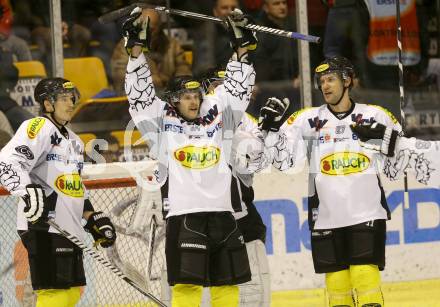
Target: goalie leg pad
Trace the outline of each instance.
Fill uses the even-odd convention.
[[[362,307],[384,307],[384,301],[380,285],[381,285],[381,281],[379,269],[376,265],[351,265],[350,268],[351,281],[356,293],[357,306]]]
[[[74,287],[69,289],[56,289],[38,290],[36,291],[37,297],[36,307],[74,307],[78,302],[80,298],[80,287]]]
[[[349,270],[344,270],[336,272],[326,273],[326,278],[325,280],[326,284],[326,288],[330,307],[342,306],[347,307],[355,307],[354,302],[352,294],[352,289]]]
[[[199,306],[201,301],[202,291],[203,287],[198,285],[188,284],[174,284],[172,291],[172,307],[188,307]]]
[[[239,288],[235,284],[231,286],[221,286],[215,287],[217,286],[210,287],[211,299],[211,307],[222,307],[226,306],[231,307],[238,307],[239,301]]]
[[[264,243],[260,240],[256,240],[246,243],[247,250],[252,276],[252,281],[239,285],[240,293],[240,307],[252,307],[257,306],[266,307],[270,307],[271,296],[269,266]]]
[[[84,271],[82,251],[66,238],[57,234],[37,231],[28,231],[26,232],[19,232],[23,243],[27,250],[31,275],[32,284],[33,290],[46,289],[67,289],[71,287],[84,286],[86,282]]]
[[[349,268],[346,257],[346,244],[344,236],[344,227],[339,229],[319,230],[313,230],[311,233],[311,245],[314,268],[316,273],[324,273],[341,271]]]
[[[194,213],[186,215],[168,217],[166,233],[166,250],[165,248],[168,276],[168,281],[171,286],[179,283],[186,283],[205,286],[209,286],[208,273],[209,250],[207,232],[207,224],[208,220],[205,213]]]
[[[349,263],[350,265],[373,264],[377,265],[381,271],[385,266],[385,255],[386,233],[386,220],[375,220],[348,227],[348,251]]]

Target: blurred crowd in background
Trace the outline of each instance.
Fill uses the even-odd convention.
[[[129,118],[124,90],[124,76],[128,57],[124,48],[121,32],[122,19],[106,24],[98,23],[98,17],[105,13],[127,6],[138,1],[118,0],[61,0],[63,48],[65,77],[77,84],[82,95],[76,114],[71,123],[72,127],[85,141],[90,160],[100,160],[93,157],[93,152],[101,153],[103,161],[112,162],[125,160],[122,154],[124,147],[130,146],[133,153],[132,159],[142,159],[148,152],[147,144],[143,144],[137,131],[133,132],[129,140],[123,138]],[[349,58],[356,67],[356,77],[353,95],[356,101],[382,105],[400,118],[399,85],[397,60],[395,1],[373,0],[307,0],[309,34],[322,37],[322,44],[309,44],[311,73],[324,58],[339,55]],[[49,0],[0,0],[0,147],[6,143],[22,121],[38,115],[38,108],[33,100],[33,89],[41,78],[52,75],[50,15]],[[440,0],[401,0],[401,11],[405,98],[406,134],[433,139],[440,136]],[[151,10],[149,14],[153,30],[151,50],[148,55],[154,83],[159,94],[164,90],[169,80],[175,76],[191,74],[198,78],[210,68],[225,66],[232,53],[227,33],[221,24],[167,15]],[[301,78],[297,41],[265,34],[258,33],[258,47],[254,55],[257,83],[248,112],[256,117],[267,98],[272,96],[289,97],[292,102],[287,116],[302,107],[300,98]],[[223,18],[236,8],[251,16],[256,24],[292,31],[297,29],[296,0],[170,0],[170,7]],[[320,105],[323,101],[319,92],[313,89],[311,105]],[[147,3],[164,6],[166,1],[152,0]],[[106,139],[105,147],[96,139]]]

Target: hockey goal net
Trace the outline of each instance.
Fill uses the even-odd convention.
[[[85,185],[89,193],[89,197],[96,210],[103,211],[109,215],[117,230],[117,240],[114,248],[96,250],[124,273],[144,290],[161,299],[163,290],[161,280],[163,280],[165,260],[164,249],[164,225],[162,221],[160,192],[150,186],[144,187],[151,179],[154,162],[145,162],[113,163],[98,165],[89,165],[84,168],[83,177]],[[27,254],[15,230],[16,210],[18,199],[9,195],[6,191],[2,190],[0,195],[0,306],[35,306],[35,296],[32,291],[30,280]],[[87,283],[83,290],[79,306],[155,306],[151,301],[123,280],[86,254],[84,258]],[[84,235],[87,246],[93,246],[93,241],[90,235]]]

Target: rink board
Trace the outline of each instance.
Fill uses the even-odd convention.
[[[388,306],[411,307],[423,302],[423,306],[440,306],[440,269],[440,190],[425,186],[410,180],[409,207],[403,208],[403,182],[384,182],[387,197],[393,218],[388,223],[387,262],[386,269],[382,274],[384,282],[384,293]],[[325,306],[323,275],[314,274],[311,257],[309,232],[307,225],[307,176],[303,173],[291,175],[282,174],[277,171],[269,171],[257,176],[254,184],[256,195],[256,206],[268,228],[266,249],[268,254],[271,272],[271,281],[273,296],[273,306]],[[0,306],[6,295],[14,295],[23,282],[16,275],[17,271],[11,270],[4,275],[0,287]],[[0,248],[0,256],[4,259],[13,259],[15,242],[6,242],[2,240]],[[3,219],[3,229],[10,235],[15,233],[15,221],[11,219]],[[86,292],[86,296],[94,296],[105,285],[89,283]],[[10,260],[1,262],[5,266]],[[91,274],[101,274],[99,271]],[[0,266],[1,271],[6,268]]]

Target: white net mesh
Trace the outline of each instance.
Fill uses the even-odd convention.
[[[160,209],[160,192],[147,192],[136,185],[136,181],[131,178],[110,179],[88,181],[84,182],[90,193],[90,199],[96,210],[103,211],[108,214],[115,225],[118,233],[116,248],[109,250],[99,249],[99,253],[108,258],[143,289],[160,299],[162,295],[161,282],[162,270],[165,264],[164,245],[164,226],[161,222]],[[17,198],[6,195],[0,197],[0,306],[35,306],[35,298],[31,288],[28,264],[26,251],[20,241],[15,229],[16,209]],[[151,301],[123,280],[91,258],[86,255],[84,258],[87,283],[78,306],[155,306]],[[88,247],[92,245],[93,241],[90,235],[86,235]],[[138,220],[141,213],[141,222],[133,226],[133,221]]]

